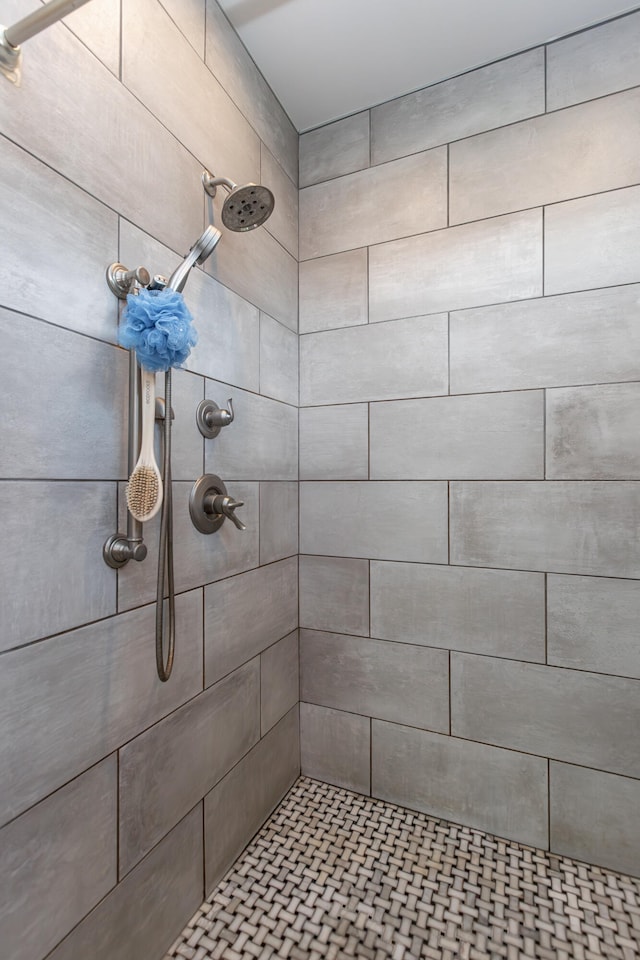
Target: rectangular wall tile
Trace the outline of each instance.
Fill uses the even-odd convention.
[[[301,409],[299,413],[299,425],[300,479],[367,479],[369,468],[369,413],[367,404],[345,404]]]
[[[162,4],[166,10],[201,58],[204,58],[205,42],[205,3],[201,0],[162,0]]]
[[[541,391],[459,396],[370,404],[370,467],[372,479],[501,479],[531,479],[544,477],[544,398]]]
[[[345,403],[447,393],[448,387],[447,352],[447,318],[443,315],[396,320],[392,323],[366,325],[306,335],[300,339],[301,404]],[[395,362],[388,362],[392,355]]]
[[[461,75],[375,107],[371,112],[372,136],[372,161],[376,164],[511,123],[544,112],[544,53],[542,47]]]
[[[259,310],[236,293],[197,268],[191,271],[184,295],[186,303],[193,317],[199,340],[184,364],[188,370],[250,390],[259,390]],[[143,263],[154,274],[169,276],[182,260],[174,252],[125,220],[121,220],[120,257],[126,263]]]
[[[38,161],[4,137],[0,137],[0,201],[7,223],[11,223],[11,240],[3,246],[3,272],[12,281],[3,283],[0,299],[3,306],[109,341],[115,341],[117,333],[117,303],[104,281],[105,266],[117,258],[118,219],[115,213]],[[73,271],[67,268],[73,262]]]
[[[120,752],[119,774],[120,876],[124,876],[225,774],[260,738],[260,682],[258,660],[253,660],[126,745]]]
[[[298,405],[299,367],[298,360],[299,351],[297,334],[265,314],[261,314],[260,321],[260,393],[296,406]]]
[[[21,108],[16,110],[16,88],[5,83],[0,91],[0,107],[5,135],[88,192],[176,250],[188,250],[202,228],[202,206],[201,165],[149,111],[61,22],[30,40],[30,71],[25,71],[19,96]],[[108,240],[96,224],[85,234],[88,245]],[[103,260],[103,265],[115,260],[115,244],[106,242],[111,251]],[[111,297],[98,271],[92,276],[103,285],[100,296]],[[75,233],[73,217],[58,209],[58,216],[69,217],[70,236]],[[158,202],[157,191],[148,186],[162,184],[162,202]],[[55,256],[55,244],[47,247],[46,257]],[[90,311],[93,301],[83,298],[85,309]],[[33,257],[34,240],[31,236],[28,256]],[[148,29],[152,29],[148,17],[140,17]],[[163,13],[152,16],[154,24]],[[67,275],[68,284],[76,277]]]
[[[300,589],[300,625],[309,628],[353,635],[369,636],[369,560],[332,557],[300,556],[299,561]]]
[[[300,333],[304,333],[368,323],[368,296],[368,251],[363,248],[301,262],[299,266],[299,325]]]
[[[300,552],[307,554],[443,563],[448,561],[447,522],[447,482],[337,482],[302,482],[300,490]]]
[[[231,523],[227,522],[213,535],[202,534],[193,525],[189,510],[189,499],[194,482],[174,482],[174,547],[176,591],[181,592],[257,567],[259,563],[259,483],[228,482],[228,493],[245,504],[238,509],[238,515],[246,525],[246,530],[240,531]],[[129,564],[118,572],[118,591],[119,611],[155,601],[157,572],[154,562]],[[145,524],[145,541],[150,559],[157,556],[159,538],[160,516],[156,515],[151,521]],[[123,483],[120,488],[120,530],[126,523],[126,504]]]
[[[228,520],[214,535],[201,534],[193,525],[189,511],[188,502],[192,487],[191,483],[174,484],[174,539],[176,588],[179,592],[237,574],[258,566],[259,560],[259,484],[234,481],[228,485],[228,493],[244,504],[237,510],[240,518],[246,525],[246,530],[240,531]],[[149,540],[149,550],[156,549],[154,541]],[[152,590],[155,597],[155,585],[152,579]]]
[[[205,868],[206,876],[205,893],[209,894],[251,839],[273,809],[298,776],[300,768],[300,752],[298,710],[297,705],[247,754],[205,798]]]
[[[171,682],[165,685],[157,679],[153,651],[155,608],[142,608],[3,655],[0,659],[0,724],[4,734],[0,744],[0,768],[6,772],[0,794],[0,823],[5,823],[161,718],[202,689],[202,599],[200,591],[176,597],[177,651]]]
[[[300,259],[305,260],[441,228],[447,225],[447,152],[444,147],[393,161],[390,165],[371,168],[304,189],[300,193]],[[381,204],[380,199],[388,190],[393,182],[393,195],[389,204]]]
[[[546,430],[547,443],[546,476],[552,479],[640,479],[640,446],[638,442],[638,425],[640,421],[640,383],[567,388],[547,391]]]
[[[50,956],[50,960],[77,960],[80,956],[96,960],[157,960],[183,928],[186,918],[190,917],[201,903],[203,895],[202,870],[203,847],[202,830],[202,810],[200,806],[194,810],[151,852],[149,856],[110,893],[61,944]]]
[[[193,315],[198,335],[198,342],[185,364],[186,369],[251,390],[259,389],[260,351],[259,310],[236,293],[199,270],[193,270],[185,291],[186,302]]]
[[[300,638],[301,678],[301,700],[318,705],[447,733],[449,728],[449,656],[446,651],[302,629]]]
[[[455,653],[451,656],[451,690],[452,734],[458,736],[626,775],[640,777],[640,759],[635,738],[630,735],[640,721],[640,682],[579,671]]]
[[[551,575],[548,579],[548,662],[560,666],[632,677],[640,679],[640,645],[638,641],[638,624],[640,620],[640,582],[603,578]]]
[[[271,89],[259,71],[247,50],[216,0],[206,0],[206,61],[207,65],[267,146],[295,183],[297,179],[298,136],[296,131]],[[230,169],[226,172],[215,171],[240,181]]]
[[[260,486],[260,564],[267,564],[298,553],[298,482],[262,482]]]
[[[540,848],[548,847],[547,816],[547,762],[541,758],[521,755],[515,752],[373,720],[372,725],[372,795],[431,815],[466,824]]]
[[[127,397],[128,355],[115,347],[39,321],[0,309],[0,333],[3,345],[3,373],[0,388],[0,401],[4,414],[0,427],[0,474],[3,478],[56,479],[123,479],[126,475],[126,403],[114,403],[114,398]],[[27,383],[36,384],[46,404],[46,429],[29,402]]]
[[[267,147],[262,142],[261,147],[261,175],[260,182],[269,188],[276,198],[275,207],[265,226],[265,230],[269,232],[295,259],[298,255],[298,188]]]
[[[640,509],[640,486],[631,482],[608,482],[549,481],[543,482],[451,483],[451,562],[455,564],[624,577],[640,577],[640,543],[630,536]]]
[[[632,285],[485,307],[452,314],[450,330],[451,374],[451,393],[464,393],[622,381],[638,379],[636,358],[640,349],[640,325],[636,322],[640,301],[640,286]]]
[[[523,660],[545,662],[545,592],[543,575],[535,573],[371,561],[371,634],[378,638]]]
[[[107,567],[102,557],[103,544],[116,530],[116,483],[80,482],[2,481],[0,485],[0,526],[3,531],[4,548],[0,560],[0,577],[4,592],[2,629],[0,633],[0,649],[6,649],[92,621],[115,613],[116,595],[115,571]],[[29,569],[27,578],[23,566],[15,562],[22,554],[25,544],[29,544]]]
[[[640,180],[640,90],[633,90],[549,114],[453,144],[450,148],[450,215],[452,223],[460,223],[610,190],[636,183]]]
[[[298,320],[298,262],[265,228],[242,233],[224,231],[224,240],[218,244],[214,252],[204,265],[205,271],[270,316],[297,332]],[[223,191],[219,191],[215,201],[207,201],[206,216],[218,226],[221,222],[221,208]]]
[[[120,59],[120,0],[101,0],[101,2],[75,10],[64,18],[65,25],[85,43],[89,48],[108,68],[117,77],[119,73]]]
[[[542,295],[542,220],[540,211],[533,210],[382,244],[371,249],[369,273],[370,321],[379,321],[534,297]]]
[[[550,809],[551,849],[565,855],[589,862],[595,862],[611,869],[635,876],[640,876],[640,834],[637,829],[637,818],[640,807],[640,781],[551,761],[550,767]]]
[[[552,206],[545,211],[545,293],[549,294],[636,282],[640,275],[634,253],[640,243],[640,187],[630,187],[608,193],[570,201]]]
[[[172,378],[172,407],[175,418],[172,425],[171,450],[172,454],[172,476],[173,480],[192,481],[202,474],[205,441],[197,425],[195,412],[204,398],[205,386],[204,378],[193,374],[186,370],[173,369]],[[163,375],[156,376],[156,397],[165,397],[165,380]],[[163,431],[163,424],[158,423],[156,427],[158,459],[161,454],[160,438]],[[127,412],[127,406],[123,404],[123,413]],[[123,437],[127,437],[126,427],[123,431]]]
[[[264,651],[260,656],[261,672],[261,732],[263,736],[299,701],[299,676],[298,631],[296,630]]]
[[[205,588],[205,681],[208,686],[292,631],[297,627],[297,558],[293,558],[220,581]]]
[[[371,720],[367,717],[301,702],[300,709],[301,770],[303,775],[339,786],[366,795],[370,794],[370,732]]]
[[[205,462],[207,471],[222,476],[226,483],[237,480],[297,480],[298,429],[298,411],[290,405],[236,389],[215,381],[206,381],[206,396],[222,407],[229,396],[233,399],[235,419],[232,425],[222,430],[214,442],[207,444],[205,448]]]
[[[580,101],[585,101],[640,84],[640,65],[637,55],[640,38],[640,13],[631,14],[547,45],[547,109],[555,110]]]
[[[299,150],[300,186],[304,187],[363,169],[369,166],[369,110],[354,115],[320,127],[316,129],[302,134],[299,140]]]
[[[123,27],[122,72],[123,82],[196,158],[211,166],[216,174],[231,177],[238,183],[255,182],[259,179],[260,163],[260,145],[258,136],[224,89],[160,5],[152,0],[123,0]],[[139,55],[148,31],[153,32],[154,42],[144,58]],[[180,62],[180,71],[165,69],[168,62]],[[222,128],[225,136],[217,135]]]
[[[10,896],[3,897],[0,903],[0,937],[5,955],[13,960],[31,960],[45,956],[115,884],[117,879],[116,829],[117,773],[115,757],[111,756],[34,807],[0,831],[0,870]]]

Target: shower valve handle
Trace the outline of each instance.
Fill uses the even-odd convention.
[[[226,495],[217,495],[205,500],[205,510],[221,515],[231,520],[239,530],[246,530],[246,525],[234,514],[237,507],[244,506],[244,501],[238,501]]]
[[[235,418],[232,399],[227,400],[228,409],[221,409],[213,400],[202,400],[198,406],[196,413],[196,419],[198,427],[202,435],[208,439],[212,439],[216,437],[222,428],[231,424]]]

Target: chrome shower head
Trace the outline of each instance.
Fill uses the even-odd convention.
[[[210,225],[194,245],[184,260],[171,275],[166,288],[181,293],[184,288],[191,269],[197,264],[202,264],[211,254],[222,236],[221,232],[214,227]]]
[[[273,211],[275,204],[274,194],[265,186],[253,183],[239,186],[232,181],[221,177],[215,178],[205,169],[202,179],[204,189],[211,198],[215,196],[217,186],[223,186],[229,193],[222,206],[222,222],[229,229],[235,232],[244,232],[255,229],[266,221]]]

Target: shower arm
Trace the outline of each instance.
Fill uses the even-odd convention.
[[[211,198],[215,197],[217,186],[223,186],[230,192],[236,188],[237,184],[225,177],[215,177],[206,170],[203,170],[202,183],[205,191]]]
[[[85,4],[90,0],[48,0],[50,1],[8,28],[0,26],[0,71],[10,80],[15,83],[19,83],[22,51],[21,44]]]

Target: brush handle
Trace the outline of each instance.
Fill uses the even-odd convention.
[[[141,367],[141,414],[142,420],[141,443],[138,464],[153,466],[159,473],[155,458],[154,441],[155,419],[155,390],[156,374]]]

